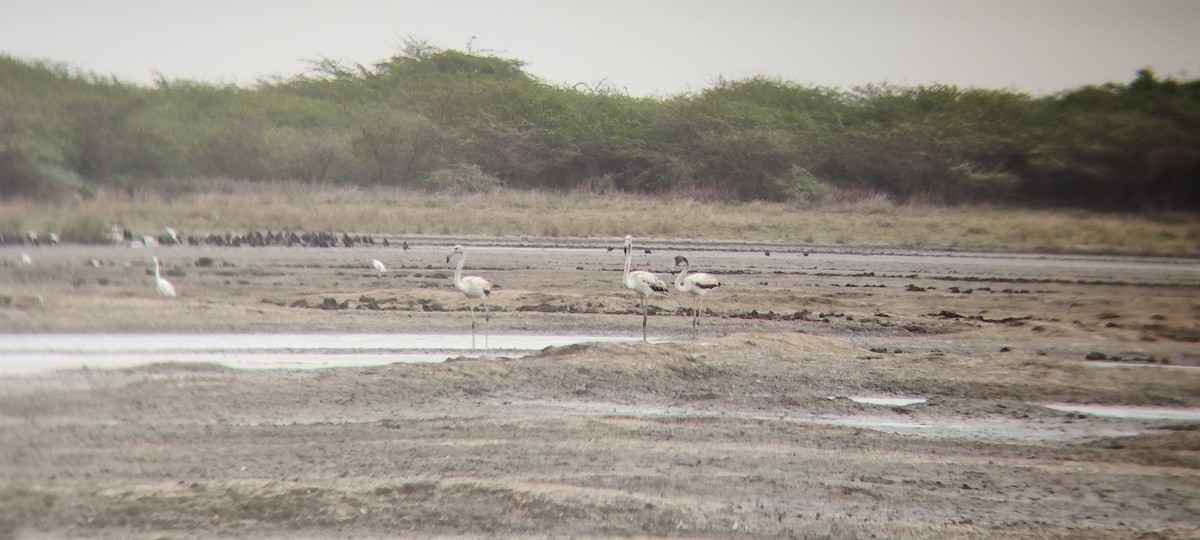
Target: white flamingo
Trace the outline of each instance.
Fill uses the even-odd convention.
[[[446,262],[449,263],[454,255],[460,255],[460,259],[457,265],[454,275],[454,286],[469,299],[476,299],[480,301],[484,311],[484,318],[485,348],[488,347],[488,335],[487,331],[488,313],[485,298],[491,294],[492,284],[484,278],[476,276],[461,276],[465,260],[465,249],[460,245],[456,245],[447,253]],[[475,349],[475,331],[474,306],[471,305],[472,348]]]
[[[666,284],[650,271],[631,271],[632,255],[632,244],[633,238],[630,234],[624,237],[624,249],[626,257],[623,279],[624,286],[640,295],[643,312],[643,341],[647,340],[647,322],[648,318],[647,297],[655,293],[667,294],[668,289]]]
[[[694,273],[689,275],[690,263],[686,257],[679,255],[674,258],[674,266],[682,267],[674,282],[675,289],[680,292],[690,294],[693,299],[693,317],[692,326],[694,336],[698,331],[702,314],[699,310],[700,300],[708,292],[721,286],[720,281],[713,275],[706,273]]]
[[[387,269],[383,262],[378,259],[371,259],[371,266],[375,269],[381,274],[387,274]]]
[[[161,276],[160,271],[160,262],[157,257],[153,257],[155,276],[155,280],[157,292],[163,296],[172,298],[176,296],[176,292],[172,284],[166,279]]]

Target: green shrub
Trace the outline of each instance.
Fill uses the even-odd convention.
[[[482,171],[477,165],[460,163],[448,168],[439,169],[429,174],[422,183],[422,187],[430,191],[438,192],[467,193],[484,192],[503,186],[503,182],[499,179]]]
[[[805,168],[798,165],[794,165],[775,179],[775,186],[787,199],[811,202],[820,198],[829,192],[829,188]]]

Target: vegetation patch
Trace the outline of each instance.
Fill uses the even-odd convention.
[[[315,62],[309,72],[243,87],[164,79],[151,88],[0,54],[0,199],[19,197],[66,204],[108,188],[133,194],[152,186],[172,197],[221,190],[211,179],[232,178],[271,183],[289,179],[321,185],[382,186],[456,194],[485,194],[499,188],[684,196],[708,201],[781,202],[804,207],[872,197],[883,210],[892,204],[976,203],[1103,210],[1199,210],[1200,200],[1200,83],[1138,71],[1127,84],[1090,85],[1049,96],[939,84],[912,86],[873,84],[847,89],[813,87],[762,76],[739,80],[720,79],[706,89],[675,96],[638,98],[601,84],[594,87],[551,85],[525,72],[522,60],[438,48],[410,41],[398,55],[352,70],[334,61]],[[1007,234],[1037,244],[1041,229],[965,223],[944,231],[970,244],[976,235]],[[1102,243],[1121,230],[1103,226],[1075,229],[1089,243]],[[745,225],[748,233],[770,233],[774,222],[765,214]],[[88,223],[54,222],[60,230],[93,229]],[[548,222],[535,234],[552,237],[564,234]],[[395,211],[381,206],[364,217],[385,218]],[[283,227],[312,226],[289,215]],[[105,214],[79,214],[81,220],[110,220]],[[676,217],[666,214],[658,222],[667,227]]]

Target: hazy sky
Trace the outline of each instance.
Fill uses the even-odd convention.
[[[1014,90],[1040,94],[1111,81],[1128,82],[1143,66],[1184,79],[1200,78],[1200,0],[529,0],[525,1],[241,0],[0,0],[0,52],[20,58],[60,61],[82,70],[147,84],[159,76],[248,84],[273,75],[292,76],[305,71],[306,60],[326,58],[367,65],[393,56],[407,37],[463,51],[474,37],[473,49],[525,61],[527,72],[551,84],[606,83],[635,95],[669,95],[705,89],[716,79],[765,75],[799,83],[847,88],[872,82],[908,85],[936,83]]]

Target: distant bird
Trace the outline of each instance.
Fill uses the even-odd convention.
[[[375,269],[381,274],[387,274],[387,269],[383,262],[377,259],[371,259],[371,266]]]
[[[176,291],[171,283],[160,275],[160,262],[157,257],[153,257],[156,288],[158,293],[165,297],[173,298],[176,297]]]
[[[27,253],[21,253],[19,256],[19,260],[20,264],[25,265],[32,265],[33,263],[32,257]]]
[[[37,232],[32,230],[27,230],[25,234],[25,238],[26,242],[35,245],[40,245],[40,243]]]
[[[770,256],[771,254],[772,253],[768,250],[764,250],[764,255],[766,256]]]
[[[482,277],[472,276],[463,277],[462,272],[465,261],[465,248],[460,245],[456,245],[447,253],[446,262],[449,263],[454,255],[460,255],[460,259],[457,265],[454,275],[454,286],[469,299],[479,300],[484,310],[485,349],[488,347],[488,341],[487,325],[489,317],[485,298],[491,294],[492,284]],[[472,350],[475,348],[475,331],[474,306],[471,305]]]
[[[166,237],[170,240],[172,244],[181,244],[180,239],[177,232],[174,228],[170,227],[163,227],[166,234]]]
[[[401,246],[404,251],[408,251],[410,248],[406,241],[402,241],[402,242]]]
[[[60,243],[60,239],[57,233],[52,232],[48,232],[47,235],[48,240],[51,245],[56,245]]]
[[[679,255],[674,258],[674,266],[682,267],[674,282],[675,289],[680,292],[690,294],[693,298],[693,320],[692,324],[693,334],[698,333],[701,314],[699,307],[701,298],[710,291],[720,287],[721,283],[715,276],[705,273],[694,273],[689,275],[690,263],[686,257]]]
[[[632,257],[632,244],[633,238],[630,234],[624,237],[624,249],[626,256],[623,278],[623,283],[626,288],[632,290],[640,296],[643,310],[643,341],[647,340],[647,326],[648,316],[647,297],[655,293],[668,294],[668,289],[666,284],[651,272],[645,271],[631,271]]]

